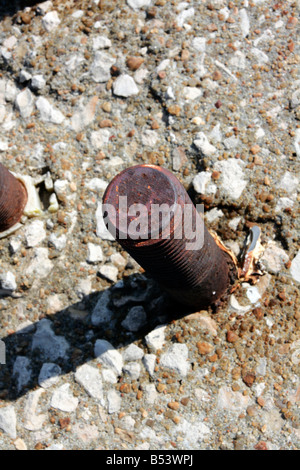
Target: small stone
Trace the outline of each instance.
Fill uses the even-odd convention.
[[[32,77],[31,81],[31,85],[32,89],[37,90],[41,90],[45,87],[46,83],[46,81],[42,75],[36,75]]]
[[[30,360],[26,357],[22,356],[18,356],[15,361],[14,363],[13,370],[13,378],[15,379],[16,383],[17,392],[19,393],[30,381],[31,379],[32,371],[30,365]]]
[[[113,91],[116,96],[118,96],[126,98],[135,95],[139,93],[139,90],[134,80],[130,75],[124,74],[119,76],[116,80],[113,85]]]
[[[12,439],[16,439],[17,435],[16,430],[16,425],[17,423],[15,410],[13,406],[9,405],[0,409],[0,429],[10,436]]]
[[[60,20],[57,11],[50,11],[44,16],[42,22],[43,26],[47,32],[50,32],[57,28],[61,21]]]
[[[43,2],[42,2],[37,5],[36,10],[37,14],[43,16],[47,13],[53,8],[53,4],[51,0],[47,0]]]
[[[97,340],[95,344],[94,352],[97,359],[103,366],[107,367],[117,373],[117,375],[121,375],[123,366],[123,360],[122,356],[108,341],[104,340]]]
[[[127,347],[123,353],[123,357],[124,361],[129,362],[136,361],[142,359],[144,356],[144,351],[140,348],[134,344],[131,344],[131,345]]]
[[[194,37],[192,41],[192,47],[197,51],[201,53],[204,53],[206,48],[206,43],[207,39],[204,37]]]
[[[129,331],[134,332],[138,331],[145,326],[145,325],[147,321],[147,316],[145,311],[143,307],[141,306],[135,306],[130,309],[125,319],[121,323],[124,328]]]
[[[112,43],[111,42],[107,37],[103,36],[95,36],[97,37],[93,38],[93,50],[103,49],[107,49],[111,47]]]
[[[145,385],[145,399],[146,403],[150,404],[154,404],[156,401],[158,397],[158,394],[156,390],[155,384],[150,383]]]
[[[259,145],[256,144],[252,146],[250,150],[253,155],[255,155],[261,151],[261,149]]]
[[[153,330],[145,336],[145,340],[147,347],[151,350],[156,351],[162,348],[165,342],[165,334],[166,326],[164,325],[159,325]]]
[[[118,270],[118,268],[114,266],[106,264],[107,265],[103,265],[99,270],[99,273],[106,279],[111,282],[117,282]]]
[[[236,159],[230,158],[228,160],[218,161],[214,166],[214,170],[221,172],[220,181],[219,179],[222,188],[227,197],[233,200],[237,200],[241,195],[247,185],[247,182],[244,178],[244,173],[242,169],[242,163]]]
[[[246,410],[249,404],[249,396],[245,395],[238,391],[232,391],[230,387],[222,386],[219,390],[217,402],[217,407],[222,410],[226,410],[236,412],[240,412]]]
[[[180,376],[185,377],[190,369],[190,364],[188,361],[188,347],[184,344],[174,344],[169,348],[167,352],[162,355],[160,359],[160,366],[165,368],[170,369],[179,374]]]
[[[151,0],[127,0],[127,4],[133,9],[141,9],[141,8],[150,6],[151,2]]]
[[[206,342],[198,342],[196,345],[200,354],[203,355],[205,355],[211,353],[214,348],[214,346]]]
[[[53,363],[44,363],[41,369],[38,380],[40,387],[47,389],[56,384],[58,381],[61,374],[61,369],[57,364]]]
[[[61,336],[56,336],[52,329],[52,322],[47,319],[43,319],[38,322],[36,332],[33,337],[32,342],[32,351],[38,350],[40,354],[40,357],[54,361],[59,358],[66,358],[66,354],[69,347],[69,345],[65,338]]]
[[[242,35],[244,38],[248,36],[250,31],[250,23],[246,8],[242,8],[239,13],[240,19],[240,25],[242,33]]]
[[[42,121],[47,122],[49,122],[55,124],[60,124],[65,120],[65,116],[57,109],[52,105],[50,103],[47,99],[43,97],[39,97],[36,103],[36,106],[40,113],[40,117]]]
[[[298,253],[292,261],[291,263],[290,270],[291,275],[295,281],[300,283],[300,250]]]
[[[234,343],[238,341],[239,339],[239,337],[234,331],[230,330],[227,333],[227,341],[230,343]]]
[[[24,410],[24,428],[30,431],[37,431],[42,429],[44,423],[48,416],[44,414],[37,414],[39,400],[44,391],[43,389],[39,389],[29,393],[27,399]]]
[[[248,372],[242,377],[245,384],[250,388],[251,388],[254,383],[256,378],[255,374],[251,372]]]
[[[70,383],[65,383],[60,387],[56,390],[54,392],[51,399],[50,406],[61,411],[68,412],[66,413],[71,413],[75,411],[77,407],[79,402],[78,398],[73,396],[73,394],[69,391],[70,387]]]
[[[26,244],[28,248],[34,247],[41,243],[46,237],[46,232],[44,228],[44,222],[41,220],[36,220],[26,227],[25,234]]]
[[[14,443],[16,450],[23,451],[29,450],[28,449],[26,443],[20,438],[19,438],[15,440]]]
[[[103,398],[103,387],[101,377],[98,369],[87,364],[84,364],[76,370],[75,377],[76,381],[82,386],[91,397],[102,402]]]
[[[214,146],[209,143],[208,139],[204,133],[202,132],[201,132],[196,135],[196,138],[193,143],[201,153],[205,156],[209,156],[213,155],[216,151],[217,150]]]
[[[17,95],[15,103],[17,109],[20,113],[21,117],[25,119],[29,117],[31,114],[33,110],[34,106],[34,99],[32,94],[28,88],[26,88],[21,92]]]
[[[277,273],[284,269],[284,265],[289,259],[288,255],[283,249],[279,247],[277,243],[273,241],[269,241],[267,245],[263,254],[260,259],[260,262],[268,272],[273,273]]]
[[[63,250],[66,246],[67,242],[67,238],[65,234],[58,236],[56,234],[52,233],[49,238],[48,242],[49,246],[55,247],[54,248],[58,251],[63,251]]]
[[[132,57],[128,57],[126,61],[127,67],[132,71],[136,71],[144,62],[146,60],[141,57],[134,57],[130,56]]]
[[[124,374],[128,374],[133,381],[138,379],[140,375],[141,365],[136,362],[130,362],[123,367],[123,370]]]
[[[96,305],[93,310],[92,314],[91,321],[94,326],[98,326],[103,324],[108,323],[112,320],[113,315],[113,311],[108,307],[108,305],[110,301],[110,291],[106,289],[101,295]]]
[[[172,105],[168,107],[168,110],[167,108],[169,114],[173,116],[178,116],[176,117],[180,116],[181,112],[181,107],[177,105]]]
[[[105,129],[99,129],[101,130],[91,132],[91,138],[90,136],[91,143],[94,148],[98,150],[102,149],[105,145],[109,143],[109,139],[111,134],[109,130]]]
[[[143,363],[147,371],[151,377],[154,375],[154,372],[156,364],[156,355],[154,354],[146,354],[143,359]]]
[[[17,288],[15,277],[13,273],[9,271],[2,273],[0,273],[0,294],[5,295],[9,295],[14,292]]]
[[[108,391],[107,395],[108,409],[108,413],[111,414],[115,413],[119,411],[121,406],[121,397],[119,393],[115,390],[113,389]]]
[[[195,191],[199,194],[215,194],[217,190],[217,189],[216,185],[211,183],[211,181],[212,173],[207,171],[203,172],[201,172],[196,175],[193,180],[193,186]]]
[[[103,261],[103,254],[102,249],[100,245],[96,245],[92,243],[88,243],[88,249],[87,262],[92,264],[96,264],[102,261]]]
[[[279,188],[285,190],[288,194],[292,194],[293,193],[297,190],[299,183],[299,182],[298,178],[289,172],[287,171],[282,178],[279,183]]]
[[[99,97],[95,96],[90,99],[86,105],[80,105],[78,109],[73,115],[71,119],[71,126],[74,131],[78,132],[82,130],[93,122],[97,108],[98,98]]]
[[[173,402],[169,402],[167,406],[168,406],[168,408],[172,409],[170,410],[178,411],[179,407],[180,407],[180,403],[175,401]]]
[[[95,55],[94,60],[91,67],[90,72],[92,79],[97,83],[104,83],[111,79],[111,67],[116,63],[116,59],[106,53],[102,51],[97,51]]]

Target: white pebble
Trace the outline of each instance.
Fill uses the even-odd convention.
[[[41,243],[45,238],[46,236],[46,232],[44,228],[44,222],[40,220],[34,220],[31,224],[27,226],[25,232],[25,236],[26,244],[28,248],[34,247]]]
[[[126,98],[135,95],[139,93],[139,90],[134,80],[130,75],[124,74],[119,76],[116,80],[113,85],[113,91],[116,96],[124,97]]]
[[[50,32],[57,28],[61,21],[59,18],[57,11],[51,11],[47,13],[46,14],[43,18],[42,23],[44,27],[47,32]]]
[[[174,344],[169,348],[167,352],[162,355],[160,359],[160,366],[170,369],[179,374],[180,376],[185,377],[190,369],[190,364],[188,360],[188,347],[184,344]]]
[[[290,269],[290,272],[292,276],[295,281],[300,282],[300,250],[298,253],[292,261]]]
[[[98,369],[87,364],[84,364],[76,370],[75,377],[76,381],[82,386],[91,397],[102,402],[103,398],[103,387],[101,377]]]
[[[103,265],[99,270],[99,273],[106,279],[111,282],[117,282],[118,270],[118,268],[114,266],[106,264],[107,265]]]
[[[54,385],[58,382],[61,373],[61,369],[57,364],[53,363],[44,363],[41,369],[38,380],[40,387],[47,389]]]
[[[113,370],[117,375],[121,375],[123,366],[123,360],[122,356],[108,341],[104,340],[97,340],[95,344],[94,350],[95,356],[100,364]]]
[[[103,253],[101,247],[101,246],[93,244],[94,243],[88,243],[87,249],[88,248],[87,262],[92,264],[96,264],[102,261],[103,261]]]
[[[159,325],[153,330],[145,336],[145,341],[148,348],[155,351],[162,348],[165,342],[165,334],[166,326],[164,325]]]
[[[50,405],[54,408],[66,412],[71,413],[75,411],[77,407],[79,402],[78,398],[73,396],[69,389],[70,389],[70,385],[69,383],[65,383],[54,392],[52,396]]]

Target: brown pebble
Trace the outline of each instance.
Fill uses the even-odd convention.
[[[262,407],[266,406],[265,405],[265,401],[262,397],[258,397],[257,399],[257,403]]]
[[[252,372],[247,372],[242,378],[245,384],[249,387],[250,387],[254,384],[256,377],[254,373]]]
[[[187,406],[190,400],[190,399],[189,397],[185,397],[183,398],[182,398],[180,402],[181,402],[182,405]]]
[[[250,150],[250,152],[254,155],[255,155],[260,152],[261,149],[259,145],[256,144],[252,146]]]
[[[166,391],[166,385],[161,383],[159,383],[156,388],[159,393],[162,393],[165,389]]]
[[[234,343],[239,340],[239,336],[234,332],[230,330],[227,333],[227,341],[230,343]]]
[[[144,59],[141,57],[128,57],[126,61],[127,66],[131,71],[135,71],[144,63]]]
[[[178,410],[180,405],[179,402],[173,401],[175,402],[169,402],[167,406],[172,410],[176,411]]]
[[[222,102],[219,100],[215,103],[215,107],[218,109],[222,106]]]
[[[196,345],[200,354],[203,355],[209,354],[213,349],[214,347],[210,344],[206,342],[198,342]]]
[[[107,119],[104,119],[99,122],[99,127],[102,128],[111,128],[113,125],[111,120]]]
[[[181,108],[177,105],[171,105],[168,109],[168,113],[171,115],[179,116],[181,112]]]
[[[221,80],[222,78],[222,73],[218,70],[216,70],[213,74],[212,79],[215,81]]]
[[[59,424],[61,429],[66,429],[70,425],[71,419],[68,417],[64,418],[62,418],[59,420]]]
[[[21,15],[21,19],[24,24],[30,24],[31,22],[31,16],[27,13],[22,13]]]
[[[159,125],[157,121],[155,120],[154,120],[151,125],[151,129],[154,130],[159,129],[160,126]]]

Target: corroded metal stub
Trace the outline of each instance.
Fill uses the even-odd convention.
[[[18,180],[0,163],[0,232],[3,232],[14,226],[21,218],[27,202],[27,192],[23,184]]]
[[[121,245],[148,273],[152,275],[170,295],[181,303],[198,308],[214,303],[227,291],[231,283],[232,271],[232,263],[228,255],[217,244],[206,228],[202,217],[197,211],[184,188],[176,177],[168,170],[152,165],[139,165],[125,170],[116,176],[109,185],[103,197],[104,219],[107,227]],[[138,236],[131,236],[130,229],[130,224],[135,221],[134,216],[130,214],[129,207],[139,204],[146,207],[149,224],[139,232]],[[162,217],[153,224],[152,217],[155,204],[160,206],[164,204],[173,208],[167,226]],[[202,237],[201,246],[193,249],[189,249],[191,237],[195,232]],[[115,206],[117,216],[113,220],[105,209],[109,205]],[[123,197],[127,197],[127,205],[128,211],[120,209],[120,203]],[[178,236],[179,231],[183,236]]]

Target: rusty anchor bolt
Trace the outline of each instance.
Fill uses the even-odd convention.
[[[172,173],[165,169],[154,165],[137,165],[121,172],[112,180],[105,192],[103,199],[103,215],[105,224],[109,231],[125,250],[174,298],[183,304],[198,308],[216,303],[228,290],[236,275],[236,269],[230,256],[220,247],[204,225],[203,218],[197,211],[186,191],[179,181]]]
[[[27,202],[27,192],[24,185],[16,178],[0,163],[0,232],[4,232],[16,224],[21,218]]]

